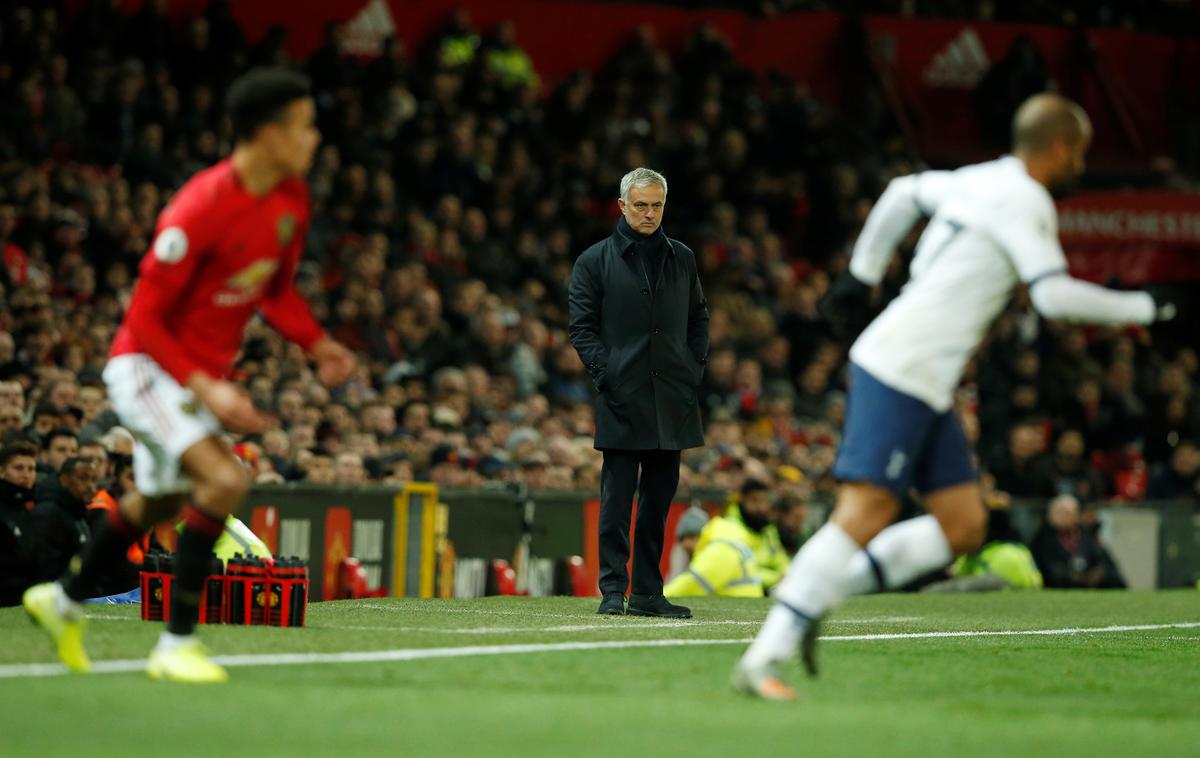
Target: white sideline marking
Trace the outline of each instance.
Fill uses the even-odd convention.
[[[943,638],[1027,636],[1064,636],[1095,633],[1117,633],[1166,629],[1181,629],[1200,628],[1200,622],[1178,622],[1178,623],[1144,625],[1118,625],[1095,628],[1073,628],[1030,630],[968,631],[955,631],[908,633],[889,633],[854,635],[821,636],[821,641],[854,641]]]
[[[593,650],[743,644],[750,642],[750,638],[729,639],[676,639],[569,642],[402,649],[357,652],[261,654],[214,656],[213,660],[227,667],[301,665],[407,661],[428,659]],[[1062,636],[1176,629],[1200,628],[1200,622],[1180,622],[1163,624],[1029,630],[965,631],[824,636],[820,640],[830,642],[914,639],[1025,636]],[[37,663],[0,665],[0,679],[56,676],[66,674],[67,670],[60,664]],[[145,670],[145,659],[95,661],[92,671],[96,673],[119,673]]]

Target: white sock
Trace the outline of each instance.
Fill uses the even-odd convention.
[[[170,652],[183,646],[191,642],[195,639],[195,635],[178,635],[165,631],[160,634],[155,650],[161,652]]]
[[[759,633],[743,657],[748,665],[759,666],[787,659],[796,653],[797,645],[806,626],[805,618],[817,620],[845,597],[844,580],[847,564],[862,548],[836,524],[828,523],[803,545],[775,592],[776,602]]]
[[[83,609],[80,603],[70,598],[66,593],[61,583],[56,582],[54,585],[55,589],[55,607],[57,612],[64,617],[71,621],[77,621],[83,614]]]
[[[846,590],[850,595],[858,595],[898,588],[929,572],[948,565],[954,557],[945,534],[934,516],[924,515],[892,525],[881,532],[861,551],[852,558],[847,569]],[[881,587],[875,568],[882,574],[885,584]]]

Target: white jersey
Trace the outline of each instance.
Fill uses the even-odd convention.
[[[930,171],[895,179],[874,207],[855,246],[850,269],[857,279],[872,285],[880,281],[897,246],[921,215],[931,217],[914,254],[909,281],[903,290],[869,326],[851,348],[851,360],[886,385],[918,399],[940,412],[950,409],[965,366],[1020,282],[1028,284],[1066,273],[1067,262],[1058,239],[1057,211],[1047,189],[1028,175],[1024,163],[1013,155],[952,171]],[[1142,293],[1103,293],[1102,302],[1089,290],[1092,309],[1079,312],[1084,318],[1115,323],[1153,321],[1153,301]]]

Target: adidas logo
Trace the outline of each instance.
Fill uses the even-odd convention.
[[[923,80],[929,87],[973,88],[990,66],[990,61],[978,35],[971,27],[966,27],[948,43],[946,47],[936,54],[923,72]]]
[[[370,0],[356,16],[347,22],[343,30],[345,50],[348,54],[373,56],[379,54],[382,42],[386,37],[395,35],[396,29],[395,23],[386,0]]]

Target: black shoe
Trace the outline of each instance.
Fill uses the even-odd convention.
[[[630,595],[627,615],[684,619],[693,617],[689,608],[672,604],[663,595]]]
[[[597,614],[606,615],[625,615],[625,598],[623,593],[612,592],[603,594],[603,599],[597,611]]]

